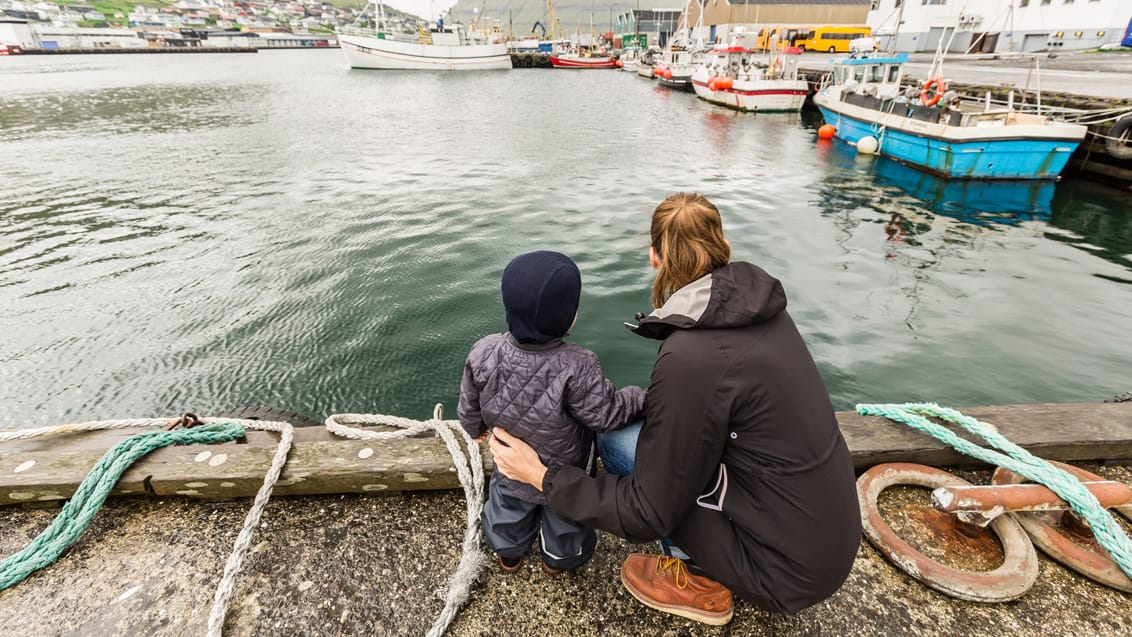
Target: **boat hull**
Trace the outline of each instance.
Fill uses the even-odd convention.
[[[983,127],[962,127],[930,123],[855,107],[819,94],[815,100],[826,122],[835,127],[837,137],[855,146],[862,137],[871,136],[879,141],[879,154],[947,178],[1021,180],[1058,178],[1084,134],[1084,127],[1068,124]]]
[[[670,78],[661,76],[657,78],[659,84],[671,89],[689,92],[694,92],[692,81],[690,76],[674,76]]]
[[[351,68],[360,69],[433,70],[495,70],[512,68],[511,60],[505,44],[451,46],[411,43],[363,36],[339,35],[339,43]]]
[[[735,81],[731,89],[714,90],[703,80],[693,77],[692,86],[698,97],[712,103],[742,111],[759,112],[796,112],[801,110],[808,93],[808,86],[805,80],[790,80],[786,79],[774,80]]]
[[[555,68],[582,69],[616,69],[616,60],[610,57],[577,58],[562,56],[550,56],[551,65]]]

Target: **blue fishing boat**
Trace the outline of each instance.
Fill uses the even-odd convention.
[[[947,89],[943,76],[933,75],[922,87],[902,85],[906,53],[892,55],[835,58],[831,77],[813,97],[827,124],[833,125],[837,137],[857,147],[860,152],[873,152],[947,178],[1020,180],[1057,179],[1087,130],[1086,126],[1058,121],[1038,112],[1024,111],[1009,104],[965,100]]]

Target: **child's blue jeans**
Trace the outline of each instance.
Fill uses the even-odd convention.
[[[597,447],[606,473],[621,475],[629,475],[634,471],[637,443],[644,421],[640,420],[619,430],[597,435]],[[691,558],[668,538],[662,538],[659,542],[662,553],[668,556],[680,558],[692,565]]]

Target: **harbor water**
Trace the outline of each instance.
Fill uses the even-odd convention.
[[[502,268],[518,252],[553,248],[574,257],[583,272],[582,306],[572,340],[597,352],[616,384],[647,384],[658,343],[634,336],[621,325],[649,307],[648,224],[651,211],[667,194],[682,190],[702,192],[719,205],[735,258],[757,263],[784,282],[790,306],[839,410],[860,402],[927,400],[952,405],[1098,401],[1132,388],[1132,195],[1068,176],[1058,184],[947,183],[890,161],[857,156],[843,143],[816,140],[817,114],[736,114],[623,72],[531,70],[459,74],[350,71],[339,51],[267,51],[254,55],[16,57],[0,65],[0,428],[195,412],[206,415],[242,405],[270,405],[319,417],[344,411],[427,418],[438,401],[453,418],[464,356],[477,338],[505,328],[498,288]]]

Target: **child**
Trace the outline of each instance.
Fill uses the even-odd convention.
[[[617,430],[643,417],[645,393],[641,387],[617,388],[605,377],[596,354],[562,340],[573,326],[577,316],[581,286],[580,273],[574,261],[557,252],[541,251],[521,255],[510,261],[502,276],[502,296],[509,332],[484,337],[472,346],[463,372],[458,410],[459,421],[470,436],[482,442],[490,427],[500,427],[531,445],[548,467],[570,465],[585,467],[590,459],[594,433]],[[510,480],[497,471],[492,477],[482,515],[487,544],[496,552],[504,573],[514,572],[538,535],[541,539],[541,552],[544,568],[553,573],[578,567],[592,556],[596,543],[595,531],[552,513],[542,492],[529,485]]]

